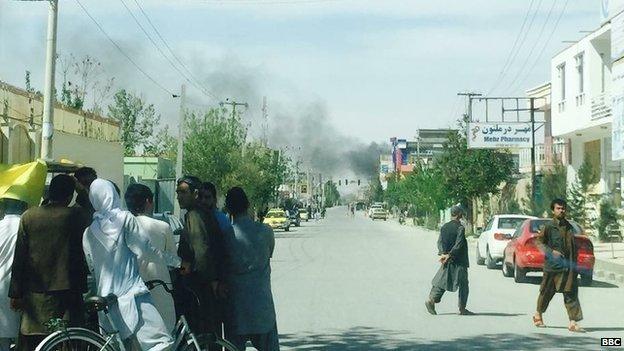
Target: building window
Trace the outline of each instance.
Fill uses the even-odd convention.
[[[565,101],[565,63],[563,63],[558,66],[557,67],[558,76],[560,87],[560,101]]]
[[[578,81],[578,93],[581,94],[584,92],[584,81],[583,76],[584,76],[583,72],[584,68],[584,53],[581,53],[576,56],[575,55],[576,69]]]

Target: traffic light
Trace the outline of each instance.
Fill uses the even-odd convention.
[[[358,184],[359,187],[361,182],[359,178],[357,182]]]
[[[338,180],[338,185],[341,186],[341,180]]]
[[[348,185],[348,179],[345,179],[345,185]]]

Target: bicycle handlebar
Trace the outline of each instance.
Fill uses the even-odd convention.
[[[173,294],[174,290],[167,285],[171,285],[171,283],[167,283],[161,280],[155,279],[157,280],[153,280],[147,281],[145,283],[148,289],[151,290],[159,286],[162,286],[168,293]]]

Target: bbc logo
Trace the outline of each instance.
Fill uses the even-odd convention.
[[[620,347],[622,346],[622,339],[620,338],[601,338],[601,346],[605,346]]]

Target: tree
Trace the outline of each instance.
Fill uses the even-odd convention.
[[[332,181],[327,181],[324,186],[325,202],[324,206],[327,207],[332,207],[340,201],[340,195],[335,183]]]
[[[444,143],[443,152],[436,160],[435,164],[441,173],[448,200],[454,203],[459,203],[469,210],[467,219],[471,220],[472,210],[472,200],[490,194],[497,194],[501,183],[511,182],[517,172],[510,152],[496,149],[468,149],[465,135],[453,131],[448,133],[448,140]],[[460,130],[465,130],[465,125],[460,123]]]
[[[599,218],[597,222],[597,228],[599,237],[601,241],[606,241],[609,236],[609,227],[613,225],[617,225],[619,217],[616,208],[612,202],[608,199],[604,199],[600,205],[600,209]]]
[[[65,105],[80,110],[87,110],[96,114],[103,114],[102,106],[111,96],[112,90],[114,83],[114,77],[105,77],[103,66],[99,60],[88,55],[81,58],[77,58],[72,54],[67,55],[62,55],[59,60],[62,77],[60,102]],[[86,106],[88,96],[91,101],[90,107]]]
[[[590,187],[595,184],[600,180],[599,170],[596,169],[592,163],[589,155],[586,153],[584,156],[583,162],[579,168],[577,175],[568,195],[568,207],[567,211],[570,218],[576,220],[579,224],[585,228],[591,227],[588,216],[587,207]]]
[[[154,153],[162,142],[155,133],[155,128],[160,124],[160,116],[157,115],[153,104],[146,104],[140,97],[129,92],[122,88],[113,96],[113,104],[108,106],[110,116],[116,120],[121,124],[120,128],[121,138],[124,148],[124,156],[144,155],[159,156]]]
[[[187,133],[184,142],[184,148],[183,169],[186,174],[191,174],[212,182],[222,193],[235,186],[239,186],[245,189],[252,206],[257,209],[262,208],[273,202],[277,204],[277,190],[289,174],[289,159],[285,157],[283,152],[268,148],[259,143],[246,142],[247,129],[238,116],[231,116],[225,109],[213,108],[201,115],[193,113],[187,114]]]
[[[187,113],[186,117],[187,123],[186,128],[187,132],[184,142],[184,161],[183,168],[185,173],[194,175],[212,182],[221,190],[227,190],[226,177],[234,172],[238,167],[237,163],[240,159],[246,131],[237,116],[230,117],[226,110],[221,108],[213,108],[200,115],[193,113]]]
[[[379,177],[372,177],[368,188],[366,192],[366,198],[369,203],[379,202],[383,201],[384,197],[384,192]]]

